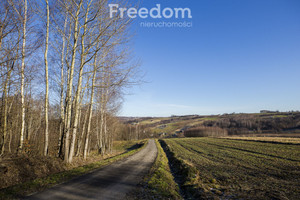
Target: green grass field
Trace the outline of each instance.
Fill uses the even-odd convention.
[[[197,169],[194,180],[190,183],[184,183],[189,184],[201,194],[204,198],[239,199],[299,199],[300,193],[300,144],[284,144],[253,141],[235,140],[211,138],[187,138],[185,139],[165,139],[168,148],[175,158],[181,160],[193,169]]]

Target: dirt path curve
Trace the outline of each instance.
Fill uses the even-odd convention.
[[[54,200],[92,200],[92,199],[111,200],[123,199],[128,192],[134,188],[140,182],[142,178],[148,171],[154,162],[157,155],[157,148],[154,140],[149,140],[147,146],[137,153],[123,160],[117,162],[88,174],[79,177],[67,182],[28,197],[26,199],[39,200],[49,199]]]

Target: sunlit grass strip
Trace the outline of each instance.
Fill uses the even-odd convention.
[[[161,146],[157,140],[156,141],[155,140],[157,147],[158,151],[158,154],[155,162],[150,171],[149,176],[148,175],[146,179],[147,179],[148,185],[154,195],[157,196],[163,197],[165,199],[182,199],[179,192],[179,188],[175,181],[173,176],[169,167],[169,162],[167,157]]]
[[[221,138],[230,139],[240,140],[255,141],[270,142],[279,143],[296,144],[300,144],[300,138],[295,138],[279,137],[223,137]]]
[[[80,176],[93,171],[100,168],[122,159],[130,156],[141,150],[145,147],[148,142],[144,141],[142,146],[140,148],[132,150],[100,161],[83,166],[79,167],[66,171],[50,175],[46,177],[40,178],[20,184],[6,188],[0,190],[0,200],[9,199],[18,199],[30,194],[36,192],[52,187],[55,185],[60,184],[78,176]]]

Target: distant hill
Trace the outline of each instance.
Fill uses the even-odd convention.
[[[266,134],[281,134],[288,135],[295,134],[295,136],[300,136],[300,112],[272,112],[270,111],[266,112],[264,111],[260,113],[253,113],[249,114],[245,113],[237,113],[218,115],[207,115],[203,116],[199,115],[175,116],[167,117],[118,117],[125,124],[137,124],[146,129],[149,134],[157,136],[176,137],[183,137],[185,132],[192,129],[194,130],[198,128],[202,130],[206,128],[209,130],[223,130],[230,135]]]

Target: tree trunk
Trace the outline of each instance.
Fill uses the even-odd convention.
[[[99,142],[99,151],[98,149],[99,153],[101,153],[103,156],[105,151],[105,146],[103,141],[104,139],[103,135],[104,123],[104,108],[103,97],[103,93],[102,91],[101,98],[100,113],[100,127]]]
[[[71,65],[69,70],[68,79],[68,84],[66,100],[67,100],[67,109],[66,118],[65,137],[65,153],[64,160],[68,163],[72,162],[72,157],[70,160],[69,156],[73,154],[71,153],[70,152],[70,131],[71,127],[72,101],[72,97],[73,81],[75,64],[76,58],[77,46],[79,35],[80,30],[78,30],[79,22],[79,15],[82,3],[82,0],[81,0],[77,8],[77,9],[74,21],[74,41],[72,50],[72,54]]]
[[[7,133],[7,124],[8,106],[8,97],[7,91],[8,83],[9,83],[12,70],[13,70],[14,62],[13,62],[11,67],[8,66],[8,70],[7,75],[5,82],[3,93],[4,104],[3,125],[3,129],[2,144],[0,144],[1,147],[0,152],[0,156],[4,154],[5,148],[6,139]]]
[[[87,153],[88,151],[89,141],[90,131],[91,123],[93,107],[94,90],[95,83],[97,71],[97,55],[95,55],[94,62],[94,68],[92,82],[91,96],[90,98],[89,115],[88,124],[86,137],[85,139],[84,154],[84,159],[88,158],[87,157]]]
[[[21,114],[21,127],[19,143],[18,149],[18,153],[21,153],[23,149],[24,138],[25,124],[25,106],[24,85],[25,77],[24,73],[25,65],[25,57],[26,39],[26,33],[27,15],[27,0],[24,0],[24,7],[23,26],[23,35],[22,39],[23,43],[22,46],[22,55],[21,74],[21,105],[22,109]]]
[[[45,96],[45,132],[44,151],[44,156],[47,156],[48,152],[48,141],[49,135],[48,130],[49,126],[48,117],[48,112],[49,94],[49,90],[48,71],[48,51],[49,33],[49,25],[50,21],[49,16],[50,15],[49,6],[48,0],[45,0],[46,4],[47,18],[46,33],[45,52],[44,56],[45,62],[45,83],[46,87]]]
[[[84,42],[86,31],[86,25],[88,17],[89,8],[88,6],[85,17],[84,29],[84,33],[82,34],[81,41],[81,47],[82,49],[79,73],[78,77],[77,90],[75,97],[75,101],[74,106],[75,104],[74,113],[75,111],[74,118],[74,123],[73,127],[72,138],[71,142],[69,155],[68,162],[71,163],[74,155],[75,144],[77,133],[79,117],[80,101],[80,96],[82,88],[82,77],[85,59],[85,49]]]
[[[77,143],[77,147],[76,156],[79,156],[81,151],[83,139],[85,134],[86,125],[88,117],[88,109],[85,114],[83,125],[80,137],[78,139]]]
[[[62,45],[61,60],[61,74],[60,93],[60,131],[58,145],[58,157],[62,157],[63,155],[64,133],[65,123],[65,112],[64,95],[64,66],[65,60],[64,62],[65,54],[65,45],[66,39],[65,35],[67,26],[68,17],[67,12],[66,12],[64,24],[64,28],[62,36],[63,41]]]

